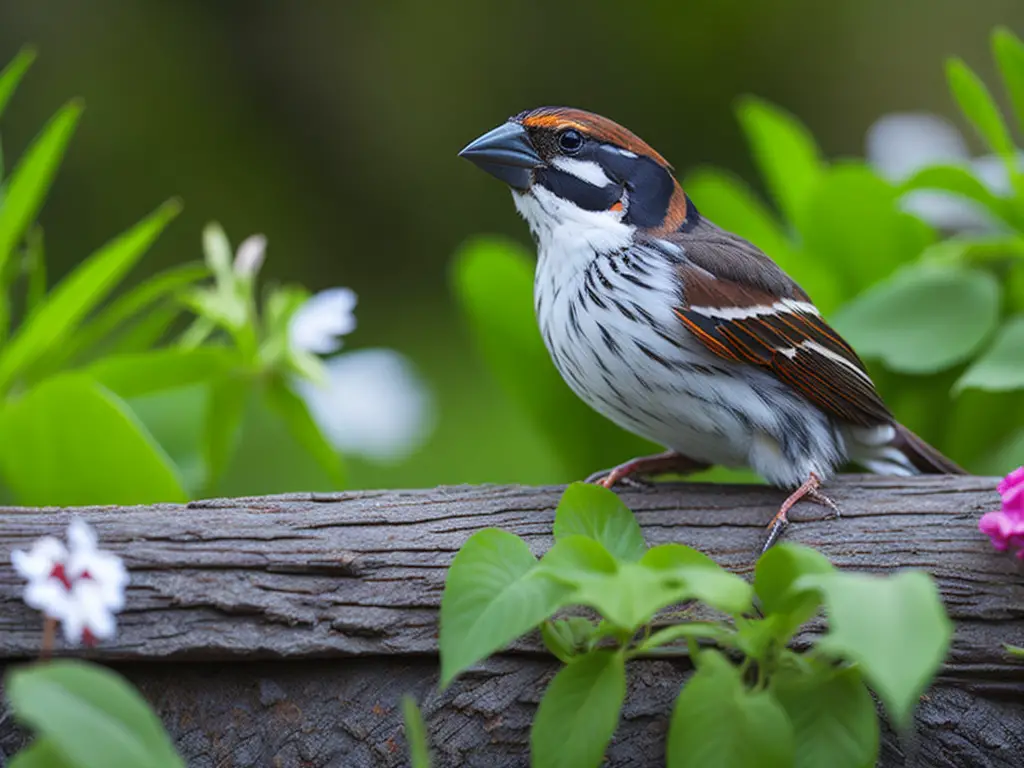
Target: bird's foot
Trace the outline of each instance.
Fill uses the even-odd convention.
[[[606,488],[611,488],[618,484],[636,487],[646,487],[651,485],[650,481],[636,477],[639,475],[647,476],[668,473],[689,474],[709,468],[709,464],[691,459],[675,451],[667,451],[663,453],[636,458],[610,469],[599,471],[589,476],[585,482],[599,484]]]
[[[761,551],[761,555],[775,544],[789,524],[787,513],[798,501],[805,499],[827,507],[833,512],[835,517],[840,517],[840,511],[838,505],[830,498],[820,491],[821,480],[813,471],[807,480],[784,501],[779,510],[767,527],[767,537]]]

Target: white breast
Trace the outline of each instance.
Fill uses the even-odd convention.
[[[634,228],[622,222],[622,213],[585,211],[536,186],[529,194],[515,193],[516,204],[538,241],[538,261],[534,290],[535,309],[544,341],[560,373],[577,395],[601,414],[630,431],[698,460],[725,466],[749,466],[779,485],[798,485],[811,470],[827,478],[841,451],[829,420],[796,396],[790,389],[769,374],[717,358],[689,335],[672,310],[681,304],[672,252],[683,258],[682,251],[667,242],[659,249],[634,244]],[[782,446],[787,434],[807,445],[807,461],[794,461]]]

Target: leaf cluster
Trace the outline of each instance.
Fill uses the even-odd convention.
[[[6,175],[0,153],[0,435],[0,490],[14,502],[31,505],[70,505],[180,501],[214,492],[246,437],[246,427],[259,418],[275,420],[283,426],[277,445],[309,456],[322,467],[326,485],[339,486],[344,482],[341,460],[316,427],[305,405],[288,384],[290,376],[323,377],[318,360],[287,347],[287,320],[306,292],[282,287],[270,292],[262,315],[254,298],[255,278],[232,273],[228,240],[217,225],[207,229],[205,260],[174,267],[127,288],[124,283],[182,207],[173,199],[90,255],[56,285],[48,285],[43,231],[36,221],[84,109],[80,100],[72,100],[59,109]],[[33,50],[25,49],[0,74],[0,117],[34,59]],[[183,334],[174,336],[190,311],[197,316]],[[199,285],[213,276],[213,288]]]
[[[448,686],[458,674],[538,626],[545,645],[564,664],[543,695],[531,732],[532,766],[599,766],[617,726],[626,691],[626,667],[632,659],[687,653],[696,668],[675,702],[666,748],[668,766],[825,766],[866,768],[875,764],[880,732],[869,685],[899,728],[908,725],[916,703],[948,651],[952,630],[933,581],[924,573],[909,571],[883,577],[837,572],[823,556],[808,548],[783,543],[758,559],[752,583],[725,570],[701,552],[677,543],[648,547],[635,517],[614,493],[597,486],[579,483],[569,486],[556,509],[553,546],[539,560],[520,537],[497,529],[486,529],[471,536],[452,561],[442,598],[440,624],[441,686]],[[789,646],[797,632],[824,607],[829,629],[802,653]],[[687,620],[686,604],[695,602],[716,611],[721,620]],[[597,613],[599,621],[578,613],[581,607]]]
[[[76,660],[64,660],[11,669],[7,674],[5,682],[6,693],[15,717],[35,733],[36,739],[7,764],[12,768],[183,768],[184,763],[177,754],[168,735],[156,715],[135,688],[118,674],[104,667]]]

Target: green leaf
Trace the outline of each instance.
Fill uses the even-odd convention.
[[[751,692],[744,687],[739,670],[717,651],[707,650],[698,655],[697,670],[684,687],[675,704],[668,735],[667,768],[792,768],[795,753],[792,728],[783,709],[767,691]]]
[[[603,761],[605,751],[617,726],[626,691],[625,665],[623,653],[596,649],[560,670],[546,690],[539,705],[531,731],[531,768],[598,768]]]
[[[34,221],[48,190],[81,114],[83,108],[80,101],[72,101],[63,107],[49,122],[21,159],[8,180],[0,214],[0,273],[4,272],[9,258],[29,227]]]
[[[1002,442],[981,464],[981,468],[985,473],[995,475],[1003,475],[1024,464],[1024,430],[1020,430]]]
[[[142,696],[121,676],[109,669],[80,661],[64,660],[13,669],[7,676],[6,691],[18,719],[27,724],[59,750],[64,758],[81,768],[167,768],[183,766],[159,720]]]
[[[36,53],[34,49],[29,47],[23,47],[15,57],[0,73],[0,117],[4,113],[5,109],[22,78],[36,58]]]
[[[908,725],[918,699],[938,670],[949,648],[953,627],[945,612],[935,582],[923,572],[905,571],[886,578],[860,574],[836,572],[803,577],[804,584],[820,589],[823,596],[829,623],[829,632],[819,643],[819,648],[859,664],[863,674],[884,704],[893,722],[901,728]]]
[[[996,195],[965,167],[938,165],[921,169],[900,185],[899,189],[902,194],[919,190],[933,190],[951,193],[979,205],[992,216],[1013,226],[1017,225],[1024,220],[1010,201]]]
[[[220,375],[237,363],[237,357],[233,350],[225,347],[206,347],[192,350],[169,348],[140,353],[104,357],[86,368],[85,372],[105,387],[119,396],[126,399],[156,392],[208,381]]]
[[[633,514],[613,491],[594,484],[579,482],[568,485],[557,507],[553,532],[556,541],[570,535],[580,535],[587,536],[602,544],[614,557],[629,561],[638,561],[647,550],[642,532]]]
[[[211,496],[227,467],[238,445],[243,418],[254,383],[247,377],[239,374],[222,376],[211,384],[205,412],[202,449],[206,473],[204,488]]]
[[[1004,648],[1009,655],[1019,658],[1024,657],[1024,647],[1003,643]]]
[[[663,544],[650,549],[640,561],[641,565],[655,572],[681,599],[697,598],[708,605],[735,616],[748,612],[752,607],[753,590],[750,584],[738,575],[728,572],[703,553],[681,544]]]
[[[820,178],[806,204],[807,219],[802,229],[805,251],[817,264],[827,264],[829,270],[844,282],[847,297],[876,283],[891,274],[902,265],[913,261],[934,238],[934,232],[922,221],[900,210],[897,190],[868,167],[859,163],[849,163],[836,166]]]
[[[827,670],[815,675],[790,673],[775,675],[770,689],[786,712],[793,727],[795,750],[794,768],[874,768],[879,750],[879,726],[873,701],[856,667],[848,667],[838,671]]]
[[[1012,157],[1016,152],[1007,127],[993,98],[982,80],[960,59],[955,58],[947,61],[947,77],[950,88],[962,112],[992,150],[1003,157]]]
[[[533,284],[534,258],[520,247],[495,237],[473,240],[456,254],[452,272],[453,289],[474,336],[477,348],[502,389],[550,444],[563,463],[563,477],[570,478],[584,476],[599,468],[617,464],[626,456],[656,452],[659,448],[619,428],[590,409],[569,389],[555,368],[541,338],[533,308]]]
[[[686,622],[669,626],[654,632],[645,640],[637,646],[636,653],[648,653],[669,644],[681,639],[708,639],[720,644],[730,643],[733,633],[725,625],[708,622]]]
[[[649,568],[630,562],[619,562],[600,544],[589,537],[574,535],[561,538],[542,559],[540,571],[551,578],[577,588],[570,596],[572,604],[586,605],[596,610],[610,623],[623,630],[635,630],[650,620],[659,609],[683,599],[684,593],[676,580],[666,578]]]
[[[1024,389],[1024,315],[1018,315],[1007,320],[999,331],[992,345],[980,355],[957,382],[954,387],[954,393],[973,388],[997,392]]]
[[[589,644],[596,636],[597,626],[588,619],[580,617],[570,617],[566,619],[555,619],[544,621],[540,626],[541,636],[546,648],[563,663],[568,663],[582,651],[586,649]]]
[[[919,265],[904,270],[862,294],[841,309],[833,320],[834,327],[863,357],[879,359],[894,371],[915,374],[935,373],[964,361],[977,351],[997,325],[1000,288],[995,278],[986,271],[953,266]]]
[[[5,482],[20,504],[69,506],[99,504],[138,504],[187,501],[186,494],[171,462],[124,402],[83,374],[66,374],[48,380],[4,407],[0,414],[0,466]]]
[[[737,110],[739,121],[749,143],[756,162],[769,190],[786,220],[800,228],[804,218],[804,208],[811,192],[825,168],[812,135],[802,123],[789,113],[762,100],[752,97],[744,97],[738,103]]]
[[[343,463],[340,455],[325,437],[313,419],[305,403],[288,385],[283,379],[275,378],[269,384],[264,391],[266,402],[269,408],[281,418],[293,438],[328,475],[337,487],[343,487],[345,483],[345,475]]]
[[[810,574],[830,573],[834,570],[827,558],[811,548],[783,542],[760,556],[755,566],[754,588],[766,616],[781,616],[785,620],[776,625],[785,639],[789,637],[817,612],[821,604],[821,599],[816,589],[796,585],[800,577]]]
[[[65,759],[60,751],[52,740],[37,738],[33,743],[15,755],[7,764],[7,768],[76,768],[76,764]]]
[[[431,768],[431,760],[427,737],[427,730],[421,713],[414,699],[407,694],[402,697],[402,707],[406,738],[409,750],[411,768]]]
[[[921,256],[921,261],[943,266],[964,266],[999,267],[1011,260],[1016,260],[1016,263],[1024,265],[1024,237],[1018,234],[999,235],[990,236],[960,236],[949,238],[934,244],[925,249]]]
[[[23,264],[23,271],[26,281],[25,309],[26,313],[32,313],[45,297],[47,280],[45,254],[44,234],[42,228],[37,225],[28,230],[25,240],[25,256]]]
[[[218,222],[210,222],[204,227],[202,238],[205,261],[209,269],[217,278],[217,282],[232,286],[234,282],[234,275],[232,267],[233,257],[231,246],[223,227]]]
[[[205,482],[207,473],[202,453],[202,445],[205,411],[209,398],[209,385],[198,384],[186,387],[158,392],[129,400],[128,404],[139,420],[162,448],[178,470],[183,486],[191,498],[203,497],[208,498],[219,494],[206,492]],[[274,456],[280,463],[284,458],[277,451],[284,452],[278,443],[269,443],[275,445]],[[261,467],[255,467],[252,473],[261,479],[265,477]],[[242,488],[241,493],[253,490]]]
[[[120,327],[162,300],[207,277],[209,273],[204,265],[186,264],[165,271],[149,278],[140,285],[118,297],[98,313],[95,318],[83,324],[65,346],[71,349],[62,359],[68,359],[102,342]]]
[[[23,324],[18,332],[0,354],[0,390],[7,388],[15,377],[36,360],[52,346],[60,343],[70,335],[84,316],[109,294],[125,274],[141,257],[163,229],[178,213],[181,205],[171,200],[140,223],[93,254],[52,290],[47,299]]]
[[[130,354],[147,351],[159,343],[167,334],[182,311],[181,306],[175,303],[165,302],[145,313],[119,332],[109,347],[109,352],[119,354]]]
[[[1006,90],[1016,114],[1018,128],[1024,133],[1024,43],[1006,27],[999,27],[993,32],[992,41],[993,52],[1002,76]]]
[[[515,535],[496,529],[484,529],[471,536],[456,555],[448,572],[441,601],[439,646],[441,658],[441,687],[446,688],[457,674],[527,632],[555,612],[572,591],[571,587],[541,575],[535,567],[537,562],[525,543]]]

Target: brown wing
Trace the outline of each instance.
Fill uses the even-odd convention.
[[[767,277],[757,264],[758,279],[742,280],[742,261],[730,251],[732,279],[715,274],[690,260],[679,267],[685,301],[675,312],[687,329],[713,353],[728,360],[755,365],[770,371],[824,411],[846,422],[868,426],[893,422],[893,417],[879,396],[862,362],[851,347],[825,322],[803,292],[772,263],[775,272]],[[687,246],[688,257],[693,251]]]

